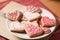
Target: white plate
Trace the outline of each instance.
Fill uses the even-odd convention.
[[[56,25],[50,28],[51,32],[50,33],[41,35],[36,37],[30,38],[25,34],[21,33],[18,33],[12,32],[13,35],[14,33],[14,35],[23,39],[37,39],[45,37],[52,33],[56,27]],[[56,20],[52,13],[45,9],[41,8],[42,12],[41,16],[42,14],[42,16],[46,16],[52,19]],[[7,20],[6,23],[6,24],[9,30],[9,26],[11,22],[12,21]]]

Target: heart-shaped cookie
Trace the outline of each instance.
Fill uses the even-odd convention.
[[[33,24],[29,24],[25,25],[25,30],[29,37],[33,37],[43,34],[43,31],[40,27],[32,25]]]
[[[42,17],[40,23],[42,26],[52,26],[56,24],[56,20],[52,19],[49,19],[51,18],[44,16],[46,17]]]
[[[6,13],[6,17],[11,20],[21,20],[22,16],[23,16],[21,12],[16,10],[16,11],[10,13]]]
[[[34,13],[37,12],[41,12],[41,11],[40,7],[36,6],[33,6],[31,5],[26,7],[27,11]]]
[[[38,13],[26,12],[22,15],[24,15],[24,17],[26,17],[28,21],[30,21],[41,17],[42,16]]]

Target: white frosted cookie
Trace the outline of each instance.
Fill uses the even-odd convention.
[[[28,21],[34,20],[35,19],[40,18],[40,14],[38,13],[26,12],[22,15],[24,15],[24,17],[26,17]]]
[[[24,25],[19,22],[12,22],[10,25],[10,30],[14,32],[24,32]]]

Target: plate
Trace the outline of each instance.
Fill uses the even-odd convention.
[[[11,32],[12,34],[20,38],[25,39],[39,39],[45,37],[49,35],[55,30],[56,26],[57,25],[54,26],[50,28],[51,32],[50,33],[41,35],[36,37],[30,38],[25,34],[23,33],[19,33]],[[52,19],[56,20],[53,14],[47,10],[43,8],[41,8],[42,12],[41,16],[42,14],[42,16],[46,16]],[[9,30],[9,26],[11,22],[12,21],[7,20],[6,22],[6,26],[8,27]]]

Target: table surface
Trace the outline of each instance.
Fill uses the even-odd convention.
[[[59,17],[60,17],[60,0],[59,1],[55,0],[42,0],[40,1],[44,4],[51,10]]]
[[[1,17],[0,18],[0,35],[1,35],[11,40],[23,40],[11,34],[7,27],[6,28],[5,22],[6,20]],[[59,17],[60,17],[60,2],[59,1],[47,0],[39,0],[44,4],[51,10]],[[0,1],[1,1],[2,0],[0,0]]]

